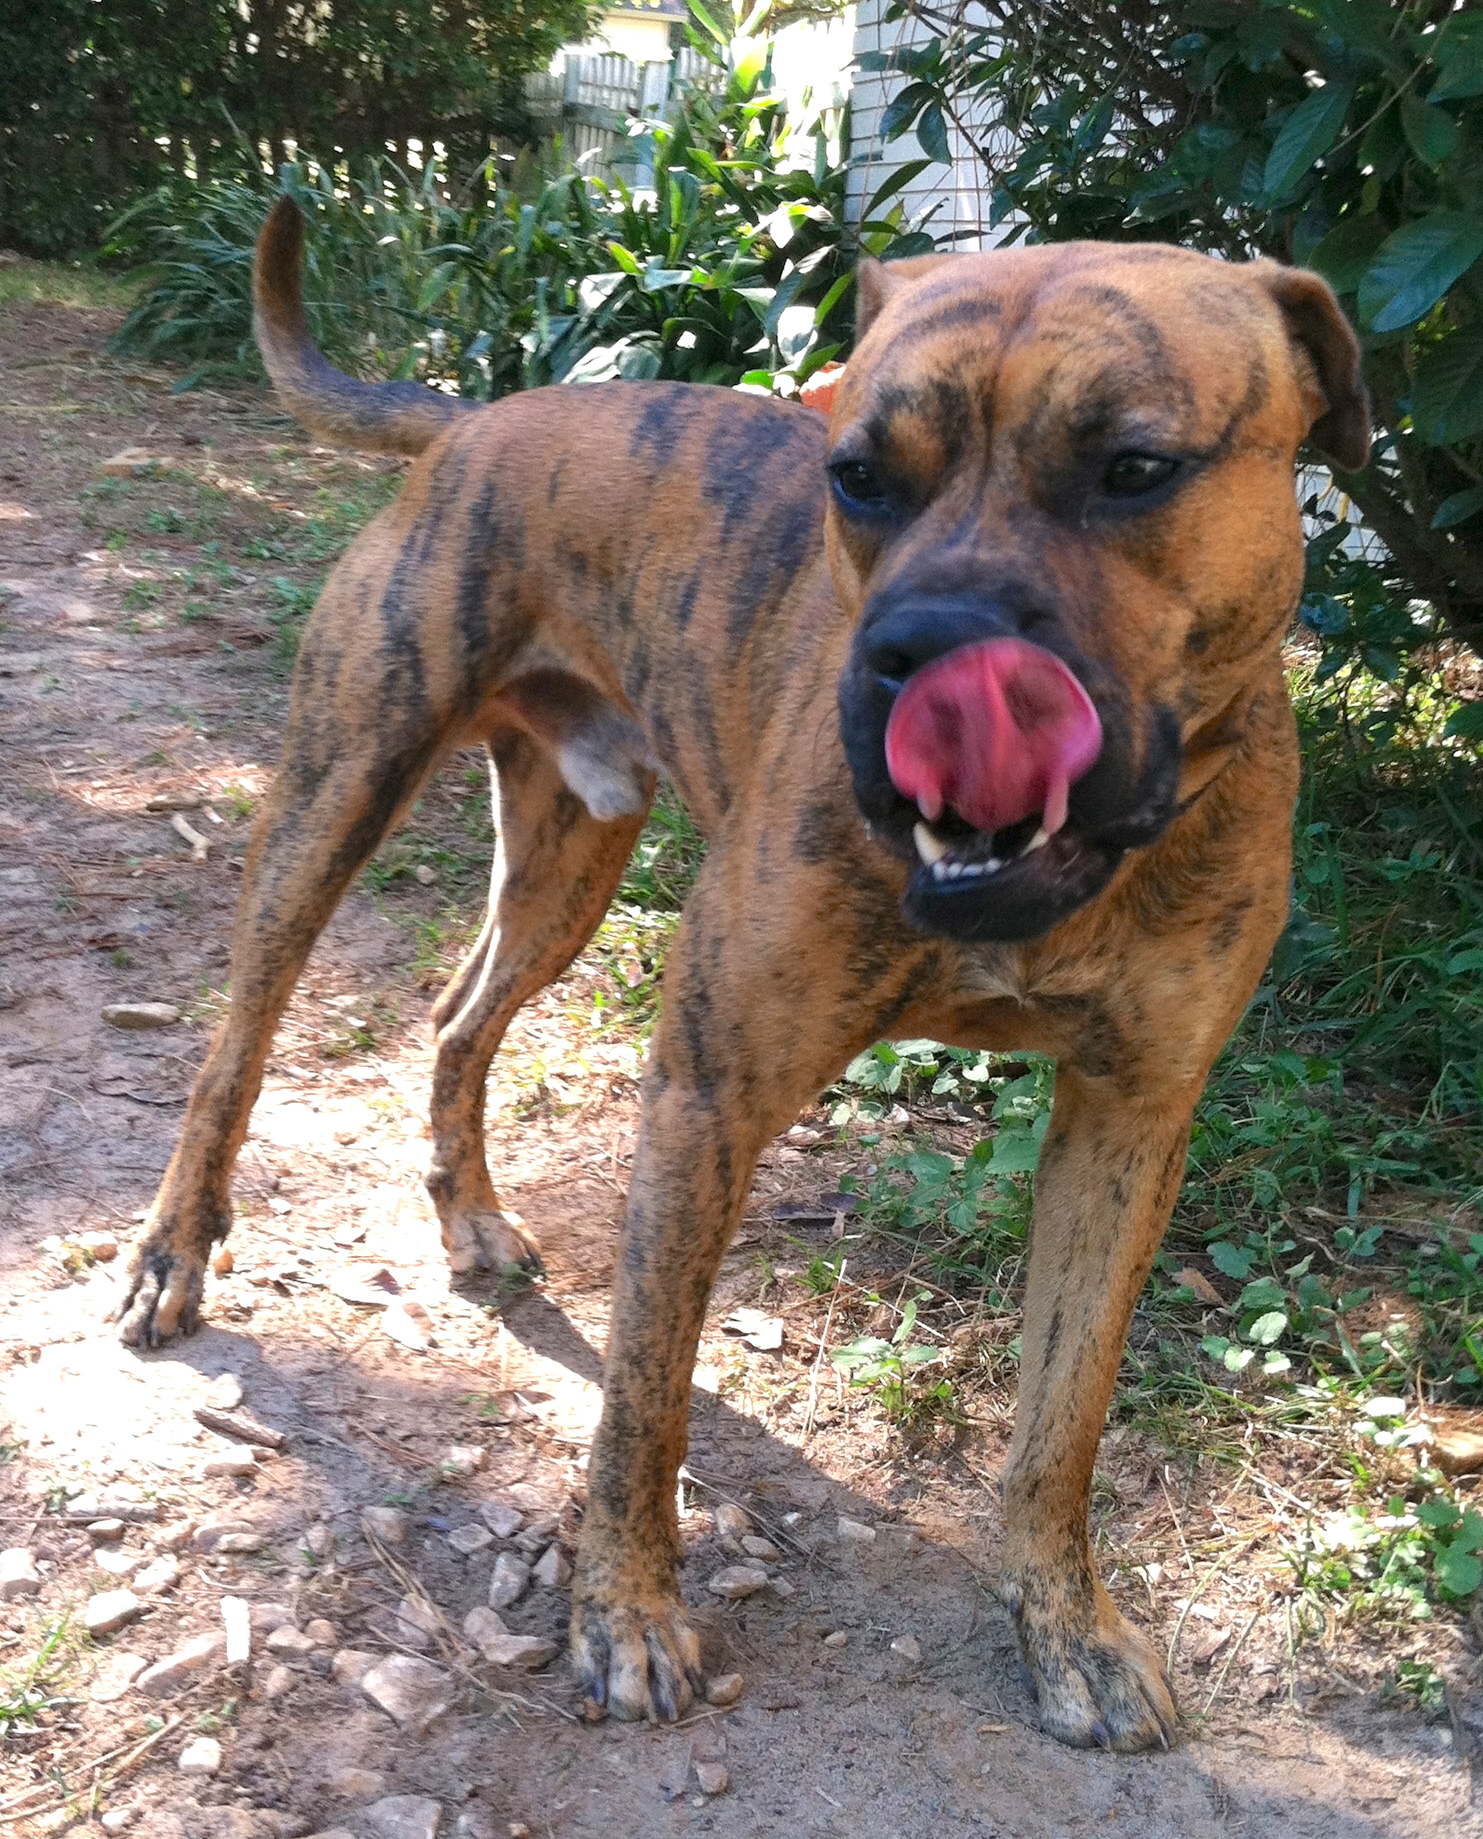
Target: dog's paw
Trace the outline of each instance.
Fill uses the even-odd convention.
[[[442,1236],[452,1272],[460,1275],[479,1267],[501,1273],[513,1271],[536,1277],[545,1274],[539,1243],[519,1215],[501,1208],[462,1214],[443,1224]]]
[[[122,1341],[136,1347],[151,1348],[178,1336],[188,1336],[198,1329],[205,1274],[205,1258],[146,1238],[133,1254],[126,1273],[124,1298],[113,1314]]]
[[[1092,1613],[1057,1621],[1022,1610],[1014,1616],[1021,1654],[1037,1694],[1041,1727],[1060,1741],[1076,1747],[1098,1747],[1125,1752],[1169,1748],[1177,1733],[1177,1710],[1159,1656],[1150,1641],[1122,1617],[1099,1585]]]
[[[624,1720],[673,1721],[705,1690],[700,1665],[700,1644],[677,1593],[654,1590],[620,1601],[615,1590],[583,1588],[580,1577],[574,1592],[570,1639],[573,1663],[591,1716],[610,1714]]]

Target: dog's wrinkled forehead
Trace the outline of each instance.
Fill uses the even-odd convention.
[[[1219,444],[1268,405],[1274,386],[1293,381],[1279,309],[1238,270],[1183,251],[1116,252],[1098,262],[1050,261],[1057,252],[1039,250],[923,264],[924,273],[896,278],[868,324],[836,407],[835,432],[848,428],[878,452],[894,449],[904,461],[951,467],[972,447],[1003,436],[1021,455],[1048,458],[1090,446],[1143,441],[1202,450]]]

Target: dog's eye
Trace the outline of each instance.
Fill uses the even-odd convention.
[[[886,501],[885,488],[874,470],[866,461],[847,461],[837,462],[830,470],[837,494],[845,508],[857,510],[878,510],[884,508]]]
[[[1102,489],[1107,495],[1115,497],[1136,497],[1150,492],[1169,481],[1178,470],[1178,461],[1149,454],[1127,453],[1116,456],[1109,464],[1103,478]]]

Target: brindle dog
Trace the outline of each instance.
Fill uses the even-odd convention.
[[[720,389],[648,383],[537,391],[475,409],[412,384],[364,386],[334,373],[309,343],[300,303],[301,219],[284,200],[263,229],[257,264],[258,341],[283,399],[315,432],[366,448],[421,454],[397,502],[369,525],[331,576],[303,638],[279,774],[253,834],[233,939],[231,1008],[195,1087],[179,1144],[133,1260],[123,1335],[148,1346],[195,1327],[208,1251],[230,1226],[229,1182],[274,1028],[315,938],[354,876],[452,749],[482,741],[491,759],[499,844],[484,932],[438,1004],[429,1185],[452,1266],[537,1264],[537,1244],[490,1184],[481,1125],[486,1068],[518,1006],[569,966],[602,919],[663,771],[708,839],[709,850],[669,955],[615,1280],[603,1402],[574,1591],[571,1649],[592,1706],[626,1717],[676,1717],[699,1687],[699,1649],[677,1587],[675,1495],[702,1316],[760,1151],[862,1048],[890,1034],[1057,1057],[1055,1104],[1039,1165],[1016,1425],[1006,1471],[1003,1587],[1048,1731],[1069,1743],[1132,1750],[1168,1743],[1176,1713],[1155,1649],[1113,1606],[1089,1554],[1088,1483],[1130,1317],[1179,1189],[1194,1103],[1285,922],[1297,751],[1279,651],[1304,572],[1293,458],[1306,437],[1350,469],[1364,461],[1369,429],[1354,339],[1320,279],[1268,263],[1228,264],[1170,247],[1075,244],[861,266],[858,343],[830,416]]]

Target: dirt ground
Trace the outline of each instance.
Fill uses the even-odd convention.
[[[1439,1623],[1416,1638],[1457,1685],[1447,1716],[1380,1693],[1381,1648],[1293,1643],[1274,1520],[1240,1520],[1253,1484],[1113,1432],[1098,1493],[1102,1565],[1122,1606],[1169,1644],[1190,1735],[1167,1756],[1075,1754],[1040,1736],[993,1585],[1010,1394],[981,1386],[959,1431],[909,1435],[843,1384],[820,1351],[842,1339],[836,1302],[796,1281],[832,1225],[777,1220],[775,1206],[835,1187],[843,1166],[832,1136],[803,1122],[764,1159],[750,1220],[725,1268],[696,1375],[683,1574],[714,1673],[743,1675],[740,1701],[671,1730],[585,1724],[564,1657],[529,1675],[490,1664],[461,1633],[499,1554],[572,1546],[597,1404],[608,1282],[635,1115],[635,1040],[589,1026],[609,972],[590,958],[524,1015],[495,1073],[489,1141],[497,1180],[544,1240],[550,1280],[509,1302],[449,1280],[421,1186],[432,969],[477,916],[488,830],[473,757],[445,772],[413,827],[350,898],[317,952],[284,1026],[239,1172],[232,1269],[210,1287],[203,1333],[153,1356],[123,1350],[106,1324],[126,1239],[162,1173],[219,998],[247,817],[273,766],[286,694],[281,617],[302,604],[349,519],[394,489],[395,467],[315,448],[258,395],[170,394],[172,379],[105,358],[109,315],[13,304],[0,315],[0,992],[1,1546],[33,1551],[40,1588],[0,1604],[0,1825],[25,1835],[107,1823],[164,1839],[305,1835],[815,1835],[854,1839],[1052,1839],[1108,1829],[1152,1839],[1287,1834],[1342,1839],[1483,1833],[1472,1799],[1472,1651],[1461,1623]],[[350,1677],[342,1651],[424,1653],[445,1675],[450,1706],[420,1734],[397,1726]],[[126,1684],[134,1656],[152,1663],[221,1628],[225,1597],[256,1606],[252,1659],[228,1666],[217,1651],[162,1697]],[[240,1380],[244,1410],[284,1439],[242,1476],[205,1472],[244,1448],[193,1415],[226,1374]],[[729,1501],[778,1549],[765,1590],[726,1604],[705,1585],[740,1553],[715,1522]],[[114,1635],[83,1634],[86,1600],[171,1550],[179,1568]],[[383,1308],[338,1295],[377,1268],[425,1308],[431,1346],[392,1340]],[[515,1634],[561,1636],[567,1592],[535,1583],[503,1615]],[[181,1021],[150,1033],[107,1026],[105,1004],[175,1004]],[[454,1544],[490,1502],[511,1506],[522,1525],[465,1556]],[[782,1322],[782,1346],[757,1350],[722,1325],[739,1306]],[[404,1543],[368,1540],[360,1512],[389,1505],[403,1515]],[[221,1742],[215,1776],[183,1774],[177,1759],[202,1734]],[[99,465],[132,445],[162,464],[118,480]],[[961,1310],[968,1341],[1004,1342],[1003,1327]],[[123,1540],[94,1545],[89,1519],[124,1518]],[[703,1794],[695,1765],[719,1762],[729,1785]],[[27,1677],[40,1708],[15,1718]]]

